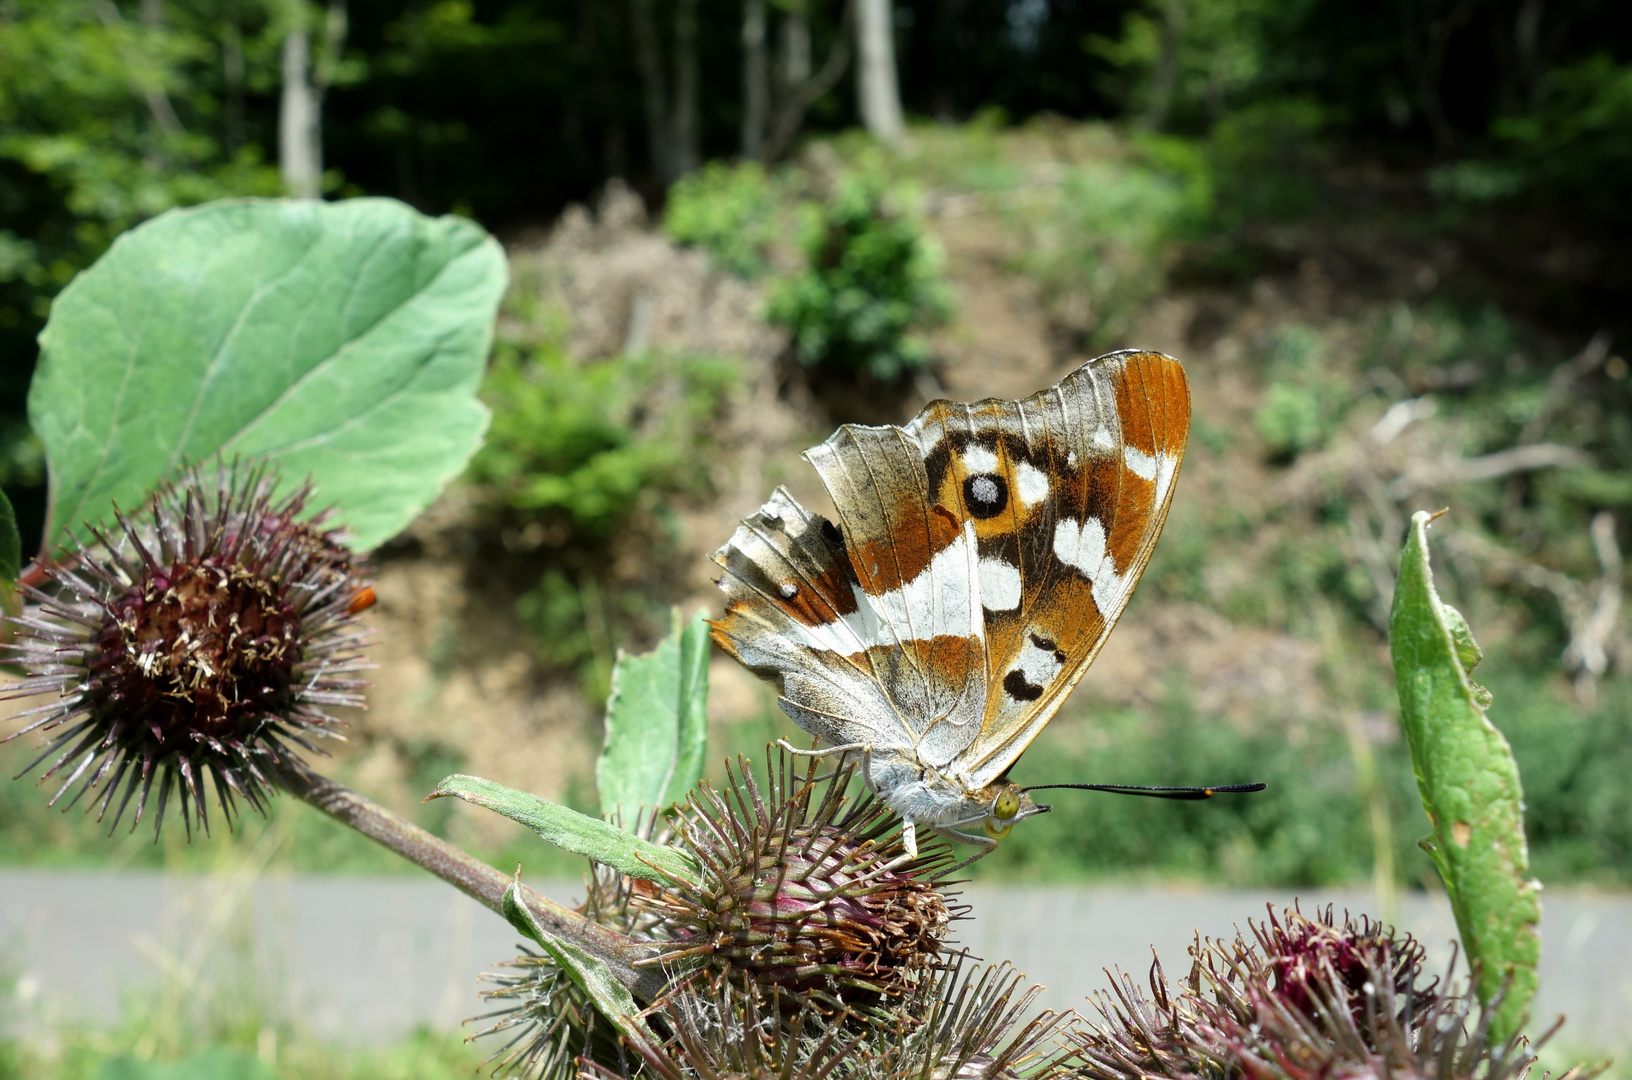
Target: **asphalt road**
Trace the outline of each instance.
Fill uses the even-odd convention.
[[[515,954],[516,935],[499,917],[434,880],[313,877],[193,876],[0,869],[0,970],[13,976],[12,1022],[27,1027],[66,1022],[96,1022],[116,1018],[123,995],[167,985],[244,996],[264,1010],[296,1016],[317,1035],[351,1041],[386,1041],[422,1024],[449,1031],[487,1008],[478,998],[476,974]],[[975,917],[958,925],[958,940],[986,960],[1009,960],[1048,989],[1042,1004],[1056,1008],[1080,1006],[1086,993],[1108,986],[1103,968],[1119,966],[1143,982],[1154,945],[1171,977],[1186,971],[1185,950],[1196,932],[1220,937],[1264,913],[1266,903],[1289,904],[1294,893],[1267,891],[1167,891],[1125,888],[970,886],[963,887]],[[1549,892],[1544,897],[1542,989],[1535,1016],[1569,1015],[1569,1042],[1618,1049],[1632,1042],[1632,896]],[[1400,902],[1399,924],[1425,942],[1436,967],[1447,959],[1455,925],[1442,898],[1415,894]],[[1378,912],[1369,893],[1311,891],[1300,894],[1304,910],[1330,902],[1359,914]],[[582,890],[577,882],[532,882],[551,898],[573,903]]]

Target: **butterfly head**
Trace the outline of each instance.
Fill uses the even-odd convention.
[[[940,831],[958,839],[985,843],[1006,838],[1014,824],[1036,814],[1047,812],[1051,807],[1038,803],[1022,788],[1005,779],[1000,779],[980,791],[972,793],[965,798],[969,816],[948,826],[943,826]]]

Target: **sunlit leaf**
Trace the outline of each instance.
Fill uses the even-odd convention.
[[[616,816],[627,823],[684,799],[701,777],[706,752],[709,634],[706,618],[701,612],[682,628],[678,610],[673,615],[673,630],[649,653],[637,655],[618,654],[607,709],[605,744],[596,768],[603,816]]]
[[[701,869],[680,850],[654,844],[603,820],[585,815],[536,796],[476,777],[455,774],[442,780],[427,798],[455,797],[491,810],[528,827],[546,841],[636,878],[666,883],[665,873],[684,880],[701,881]]]
[[[107,522],[114,502],[129,508],[186,464],[217,455],[268,456],[280,464],[289,484],[311,475],[317,484],[316,506],[334,505],[360,551],[372,548],[404,527],[464,465],[479,443],[489,415],[475,395],[491,340],[494,316],[507,276],[502,250],[478,225],[457,217],[431,219],[394,200],[370,198],[342,202],[235,200],[167,213],[127,233],[60,294],[41,338],[41,359],[29,398],[30,421],[45,446],[51,474],[47,550],[87,539],[83,524]]]
[[[1390,622],[1390,639],[1402,719],[1423,804],[1434,827],[1434,837],[1422,841],[1445,885],[1482,1002],[1489,1004],[1506,987],[1491,1028],[1495,1040],[1504,1040],[1521,1028],[1538,983],[1540,884],[1530,878],[1519,772],[1507,741],[1486,716],[1492,696],[1468,676],[1482,654],[1461,614],[1440,601],[1432,582],[1427,542],[1428,513],[1416,513],[1403,555]]]

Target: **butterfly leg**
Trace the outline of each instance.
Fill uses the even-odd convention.
[[[801,749],[793,746],[784,739],[778,739],[778,745],[787,752],[796,756],[813,757],[819,758],[837,754],[841,755],[856,751],[870,752],[870,745],[863,743],[853,743],[832,747],[808,749]]]
[[[980,849],[967,858],[944,871],[937,872],[937,877],[944,877],[959,871],[989,854],[998,847],[998,840],[990,838],[982,838]]]

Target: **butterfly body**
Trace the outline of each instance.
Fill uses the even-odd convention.
[[[806,510],[781,488],[715,553],[728,606],[713,635],[725,650],[777,686],[783,711],[828,747],[862,752],[868,786],[909,823],[958,839],[992,843],[1016,821],[1043,810],[1005,776],[1081,678],[1125,606],[1164,522],[1188,434],[1189,392],[1181,365],[1160,353],[1124,352],[1093,359],[1051,388],[1021,401],[933,402],[905,427],[845,425],[807,455],[837,505],[840,527]]]

